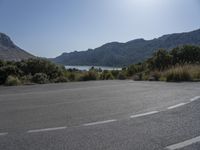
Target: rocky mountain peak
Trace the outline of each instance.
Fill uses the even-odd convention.
[[[36,58],[33,55],[20,48],[13,43],[15,42],[12,42],[11,38],[5,34],[4,33],[0,33],[0,60],[13,61],[18,61],[31,58]]]
[[[10,38],[10,37],[3,33],[0,33],[0,45],[5,47],[16,48],[15,44],[14,44]]]

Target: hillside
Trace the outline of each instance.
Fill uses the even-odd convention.
[[[0,33],[0,60],[18,61],[25,59],[32,58],[34,58],[34,56],[23,50],[14,44],[10,38],[5,34],[4,33]]]
[[[51,60],[57,63],[60,63],[66,65],[83,65],[116,66],[124,66],[142,61],[150,57],[152,54],[154,52],[161,48],[163,48],[169,50],[175,47],[188,44],[193,45],[200,45],[200,29],[190,32],[184,33],[180,33],[165,35],[159,38],[151,40],[138,39],[123,43],[116,42],[108,43],[102,46],[95,49],[90,49],[86,51],[79,51],[81,52],[76,51],[69,53],[64,53],[61,55]]]

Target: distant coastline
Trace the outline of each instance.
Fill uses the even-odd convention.
[[[84,71],[85,69],[85,71],[89,71],[90,68],[94,67],[95,69],[99,69],[99,68],[103,70],[119,70],[123,69],[119,67],[115,67],[101,66],[72,66],[68,65],[64,67],[67,69],[73,69],[73,68]]]

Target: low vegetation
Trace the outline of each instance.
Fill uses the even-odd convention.
[[[6,61],[8,62],[2,61],[0,61],[0,84],[11,85],[29,84],[36,83],[40,84],[58,82],[65,82],[66,80],[65,72],[66,72],[65,68],[61,66],[55,64],[45,59],[28,59],[30,60],[25,60],[18,62],[14,62]]]
[[[168,51],[161,49],[153,54],[153,56],[147,60],[145,62],[132,65],[126,68],[126,72],[128,77],[133,77],[134,80],[139,80],[160,81],[176,82],[185,81],[199,81],[200,79],[200,47],[196,46],[193,46],[188,45],[184,46],[175,48],[171,51],[168,52]]]
[[[51,62],[51,61],[44,59],[31,59],[25,60],[18,62],[4,61],[0,61],[0,84],[9,86],[25,84],[41,84],[50,83],[69,82],[78,81],[101,80],[112,80],[116,79],[120,80],[131,79],[138,81],[142,80],[155,81],[179,82],[182,81],[200,81],[200,47],[194,46],[184,46],[175,48],[171,51],[168,51],[161,49],[154,53],[152,57],[145,61],[141,63],[134,64],[127,67],[122,68],[122,70],[114,70],[110,71],[106,70],[96,69],[93,67],[88,71],[82,71],[75,69],[65,69],[65,67]]]
[[[9,86],[20,85],[21,83],[21,81],[17,78],[19,77],[15,77],[10,75],[11,76],[8,76],[5,82],[5,85]]]

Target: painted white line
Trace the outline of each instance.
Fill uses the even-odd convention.
[[[4,136],[8,134],[9,133],[0,133],[0,136]]]
[[[167,150],[174,150],[178,149],[191,145],[195,143],[200,142],[200,136],[193,138],[189,140],[187,140],[183,142],[172,145],[166,147]]]
[[[88,123],[82,125],[84,126],[90,126],[94,125],[103,124],[109,123],[117,121],[118,120],[112,119],[114,120],[108,120],[96,122]]]
[[[68,128],[65,126],[63,127],[59,127],[51,128],[39,129],[31,130],[27,131],[27,133],[31,133],[44,132],[53,131],[58,130],[62,130]]]
[[[158,111],[153,111],[149,112],[140,114],[133,115],[129,117],[131,118],[135,118],[145,116],[154,114],[160,112]]]
[[[192,102],[200,99],[200,96],[197,96],[191,99],[189,100]]]
[[[169,109],[173,109],[187,104],[188,103],[179,103],[181,104],[174,105],[167,108],[167,109],[171,110]]]

